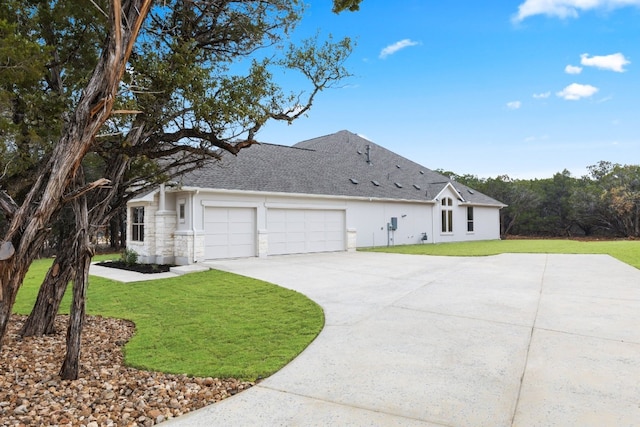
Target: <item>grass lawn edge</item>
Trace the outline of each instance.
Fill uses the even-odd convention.
[[[319,335],[325,324],[324,312],[318,304],[301,293],[259,280],[216,270],[192,273],[175,278],[123,283],[91,275],[87,297],[87,314],[123,319],[135,323],[136,332],[123,348],[126,365],[133,368],[198,377],[234,378],[252,381],[272,375],[294,359]],[[51,259],[36,261],[30,270],[18,294],[13,313],[26,315],[31,311],[41,282],[51,263]],[[67,315],[70,305],[71,287],[69,285],[59,313]]]

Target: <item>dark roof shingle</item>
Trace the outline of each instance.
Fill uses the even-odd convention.
[[[476,191],[469,192],[467,187],[425,167],[409,160],[349,131],[341,131],[333,134],[300,142],[292,147],[263,143],[241,150],[237,156],[225,154],[220,161],[183,175],[181,182],[183,186],[219,189],[360,197],[369,198],[430,201],[434,199],[450,181],[465,201],[477,204],[503,206],[500,202]]]

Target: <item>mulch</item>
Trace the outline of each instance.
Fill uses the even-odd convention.
[[[114,268],[125,270],[132,271],[145,274],[153,274],[158,273],[169,272],[171,267],[174,265],[162,264],[127,264],[121,261],[107,261],[97,263],[97,265],[105,267]]]

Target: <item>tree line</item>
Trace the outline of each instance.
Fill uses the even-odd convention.
[[[539,179],[513,179],[505,174],[494,178],[479,178],[474,175],[460,175],[450,172],[443,173],[462,183],[502,202],[508,206],[501,210],[501,234],[504,239],[509,235],[555,237],[575,237],[640,238],[640,165],[625,165],[605,161],[601,161],[588,167],[588,174],[580,177],[575,177],[566,169],[555,174],[551,178]]]

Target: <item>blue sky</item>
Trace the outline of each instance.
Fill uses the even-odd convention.
[[[486,177],[506,174],[514,178],[546,178],[567,168],[574,176],[586,175],[586,167],[603,160],[625,164],[640,164],[640,0],[498,0],[445,2],[433,0],[363,0],[360,12],[332,15],[330,0],[312,0],[296,35],[302,37],[321,29],[321,34],[353,37],[357,45],[347,65],[353,75],[343,86],[320,93],[309,114],[292,125],[271,124],[259,134],[259,140],[286,145],[345,129],[354,132],[427,167]]]

